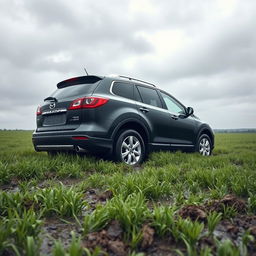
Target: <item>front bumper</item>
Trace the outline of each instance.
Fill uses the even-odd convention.
[[[32,140],[34,147],[36,151],[48,151],[61,150],[59,151],[65,150],[72,151],[72,150],[81,152],[85,151],[92,152],[100,152],[105,151],[112,150],[112,140],[110,139],[96,137],[88,136],[86,133],[73,131],[49,132],[37,132],[35,131],[32,136]],[[81,139],[77,139],[77,137],[81,137]]]

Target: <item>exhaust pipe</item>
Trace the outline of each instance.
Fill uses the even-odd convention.
[[[75,146],[75,150],[77,153],[86,152],[88,151],[78,146]]]

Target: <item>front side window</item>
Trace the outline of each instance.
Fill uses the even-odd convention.
[[[173,98],[166,94],[161,92],[161,94],[166,105],[168,110],[173,113],[181,114],[185,112],[183,106],[180,104]]]
[[[112,92],[116,95],[126,98],[131,99],[133,99],[133,84],[119,82],[115,82],[113,85],[112,90]]]
[[[143,103],[148,104],[152,106],[159,107],[161,108],[162,107],[160,99],[156,90],[150,88],[139,86],[138,85],[138,89],[142,98],[143,102]]]

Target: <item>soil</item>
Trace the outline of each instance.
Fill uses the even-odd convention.
[[[142,228],[142,237],[141,248],[144,249],[149,248],[152,244],[154,240],[154,238],[155,230],[152,228],[147,224],[145,224]]]
[[[71,241],[71,236],[70,232],[73,231],[77,233],[81,233],[82,231],[76,223],[72,220],[71,219],[69,223],[62,222],[60,219],[56,218],[47,218],[49,219],[45,219],[44,225],[40,234],[40,239],[41,237],[42,242],[40,250],[40,253],[44,255],[50,255],[51,252],[54,245],[54,239],[60,240],[66,249],[68,247]]]
[[[102,230],[98,232],[94,232],[87,235],[83,242],[83,245],[89,249],[93,250],[98,246],[100,246],[104,251],[109,253],[109,255],[123,256],[127,255],[128,246],[122,241],[122,236],[123,232],[121,227],[118,221],[114,220],[109,224],[107,228]]]
[[[186,205],[181,208],[178,213],[183,219],[189,218],[193,221],[198,221],[205,222],[207,218],[207,216],[206,209],[202,206],[190,205]]]
[[[217,226],[214,232],[214,236],[219,240],[230,239],[238,247],[245,231],[249,230],[250,234],[256,239],[256,216],[250,216],[245,214],[247,206],[245,200],[232,195],[227,195],[221,199],[209,201],[202,205],[185,205],[178,211],[178,215],[185,219],[189,218],[194,221],[204,222],[207,227],[207,214],[212,211],[223,212],[224,206],[232,207],[237,211],[237,215],[231,219],[222,220]],[[82,245],[92,251],[98,246],[109,255],[123,256],[128,255],[131,250],[128,244],[124,240],[124,231],[118,221],[113,220],[108,226],[98,232],[89,233],[86,237],[83,236]],[[82,228],[76,223],[74,219],[69,219],[65,222],[58,218],[46,218],[40,236],[42,243],[40,253],[46,255],[50,254],[54,245],[54,239],[58,239],[63,243],[64,247],[68,247],[71,241],[71,237],[70,232],[73,231],[77,234],[82,234]],[[168,237],[160,238],[155,235],[155,230],[147,223],[142,226],[142,239],[138,247],[138,251],[144,252],[145,255],[156,256],[167,255],[172,256],[178,254],[174,251],[177,249],[186,254],[184,243],[180,242],[175,242],[172,237]],[[101,191],[97,189],[88,189],[84,194],[84,199],[89,203],[90,208],[83,212],[83,215],[90,213],[95,208],[97,204],[104,204],[114,196],[112,190]],[[206,228],[198,242],[198,249],[208,246],[212,249],[214,255],[216,251],[215,243],[212,237],[208,236]],[[23,202],[24,206],[28,209],[32,208],[37,211],[40,206],[29,200]],[[256,242],[250,242],[248,246],[248,255],[256,255]],[[77,179],[65,179],[64,184],[71,185],[81,181]],[[17,187],[15,181],[8,186],[10,187],[0,188],[9,191],[11,187]],[[80,215],[80,221],[84,218]]]
[[[104,204],[110,199],[113,197],[113,193],[111,190],[107,190],[103,192],[97,189],[89,189],[85,192],[85,196],[84,198],[89,205],[90,205],[90,209],[91,211],[95,209],[97,204]],[[88,211],[87,212],[88,214]]]
[[[208,203],[207,207],[206,205],[208,211],[212,211],[223,212],[223,210],[224,206],[233,207],[237,212],[241,214],[246,212],[247,207],[245,201],[233,195],[228,194],[223,198],[219,200],[214,200]]]
[[[6,191],[14,193],[15,192],[19,192],[20,190],[18,186],[19,184],[19,180],[16,178],[12,178],[10,182],[7,184],[0,185],[0,190]]]

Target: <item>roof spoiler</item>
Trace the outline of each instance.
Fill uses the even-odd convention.
[[[93,76],[89,75],[91,76],[83,76],[71,78],[58,83],[57,86],[58,89],[74,85],[81,84],[91,84],[99,81],[102,80],[102,77],[97,76]]]

